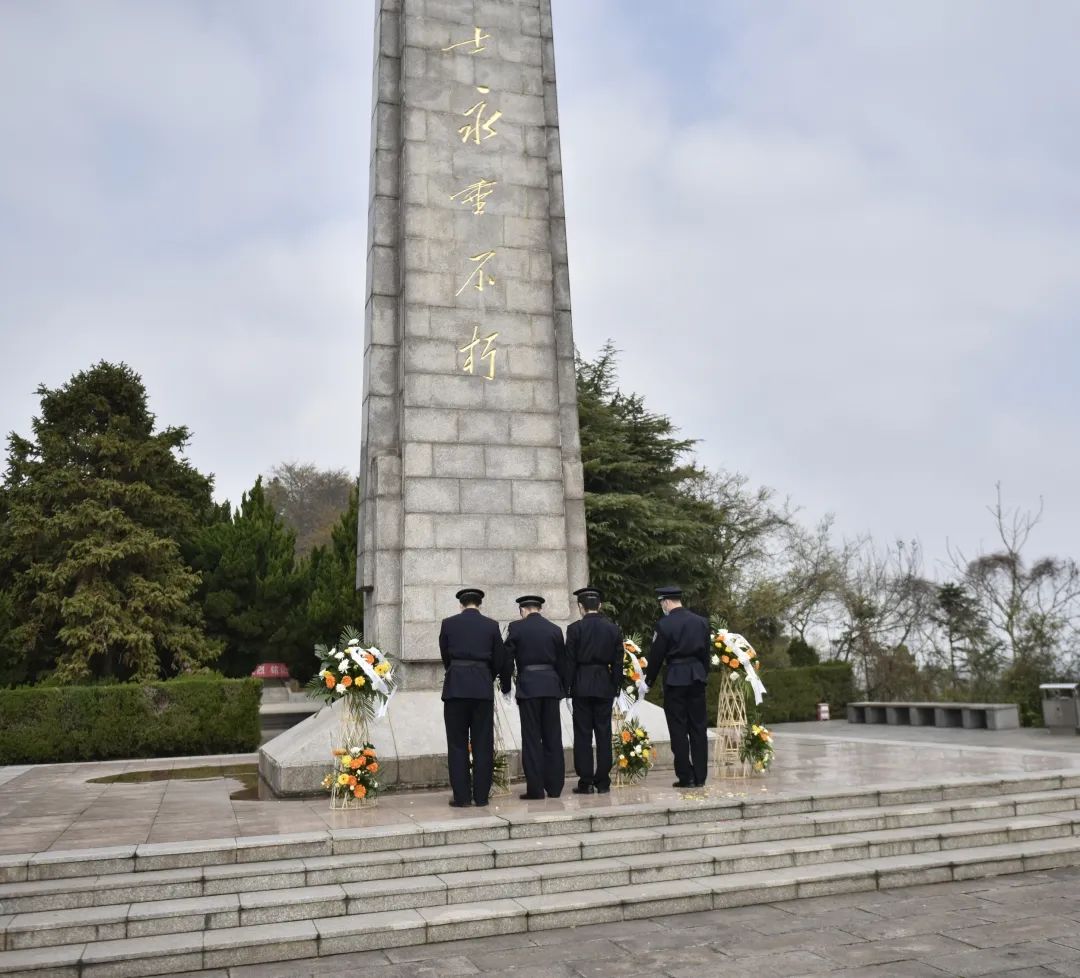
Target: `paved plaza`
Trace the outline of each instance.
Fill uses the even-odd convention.
[[[685,793],[671,788],[671,771],[658,767],[643,786],[618,789],[607,795],[581,797],[571,794],[572,776],[561,798],[537,802],[519,801],[517,784],[509,795],[497,796],[486,810],[447,808],[448,790],[387,793],[372,810],[333,813],[324,797],[295,800],[258,799],[252,780],[256,755],[178,759],[160,759],[0,769],[0,854],[286,834],[342,828],[475,818],[478,814],[505,815],[600,809],[682,799],[691,806],[696,799],[769,797],[889,784],[961,783],[969,779],[1080,769],[1080,738],[1054,738],[1042,731],[938,731],[931,744],[915,741],[923,731],[882,727],[853,727],[838,721],[830,724],[791,724],[776,727],[777,760],[768,775],[743,781],[712,781],[703,789]],[[200,779],[101,783],[96,779],[193,768]]]
[[[875,893],[811,898],[780,903],[539,932],[193,973],[201,978],[306,978],[331,974],[347,978],[410,978],[487,974],[521,978],[783,978],[828,974],[833,978],[917,978],[988,975],[1021,978],[1080,976],[1080,869],[1062,870],[907,888]]]

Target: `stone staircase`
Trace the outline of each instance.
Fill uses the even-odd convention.
[[[332,830],[287,836],[211,840],[184,844],[155,844],[0,857],[0,974],[81,978],[159,975],[709,909],[1080,865],[1080,774],[976,780],[941,787],[888,787],[858,791],[740,799],[689,793],[683,801],[457,818],[446,822]]]

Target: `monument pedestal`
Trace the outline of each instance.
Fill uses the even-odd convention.
[[[441,695],[438,690],[400,691],[394,698],[386,717],[370,726],[370,737],[378,752],[381,780],[386,787],[405,788],[441,787],[448,785],[445,733]],[[259,752],[259,770],[262,778],[278,796],[322,795],[321,781],[334,764],[330,751],[338,739],[341,703],[326,708],[265,744]],[[512,779],[521,777],[519,713],[516,704],[506,705],[500,697],[495,697]],[[639,706],[638,717],[648,731],[655,746],[661,749],[658,764],[670,765],[670,739],[663,710],[649,702]],[[567,762],[567,790],[575,784],[572,756],[573,733],[570,706],[565,700],[561,712],[563,740]]]

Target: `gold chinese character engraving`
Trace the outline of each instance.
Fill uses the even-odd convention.
[[[454,296],[460,296],[462,292],[471,285],[478,291],[483,292],[485,287],[485,278],[488,285],[494,285],[496,280],[493,274],[485,273],[485,267],[495,256],[497,252],[493,250],[473,256],[468,260],[478,263]]]
[[[495,331],[483,339],[479,335],[479,325],[474,325],[473,337],[470,343],[459,349],[459,353],[466,353],[467,355],[463,368],[463,373],[476,374],[476,348],[481,342],[485,344],[478,358],[482,361],[486,361],[487,373],[482,375],[487,380],[494,380],[496,366],[495,359],[497,351],[493,344],[499,333]]]
[[[471,49],[466,53],[474,55],[487,49],[481,42],[491,39],[491,35],[483,33],[483,29],[479,27],[474,27],[474,37],[458,42],[442,49],[443,52],[448,52],[462,47],[471,46]]]
[[[467,117],[474,117],[473,121],[459,128],[458,131],[463,143],[467,143],[471,140],[478,146],[482,141],[497,135],[497,130],[493,129],[494,124],[502,115],[501,111],[495,110],[489,113],[487,100],[480,100],[462,114]],[[476,90],[483,95],[490,94],[490,88],[478,86]]]
[[[481,179],[477,182],[467,187],[451,197],[451,201],[461,199],[462,203],[472,207],[474,215],[481,215],[485,212],[486,201],[494,192],[497,182]]]

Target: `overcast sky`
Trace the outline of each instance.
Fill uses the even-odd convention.
[[[1080,283],[1080,78],[1076,55],[1080,6],[1072,0],[911,0],[877,3],[554,0],[576,343],[590,355],[610,336],[622,352],[622,380],[699,441],[699,459],[788,493],[810,520],[834,511],[840,532],[920,539],[930,557],[944,553],[946,538],[969,550],[992,540],[985,508],[1001,479],[1009,502],[1047,508],[1039,549],[1080,558],[1080,455],[1077,450]],[[54,386],[99,359],[124,360],[144,375],[159,421],[192,428],[191,458],[231,500],[276,462],[293,459],[354,470],[358,467],[373,0],[0,0],[0,430],[28,432],[38,382]]]

